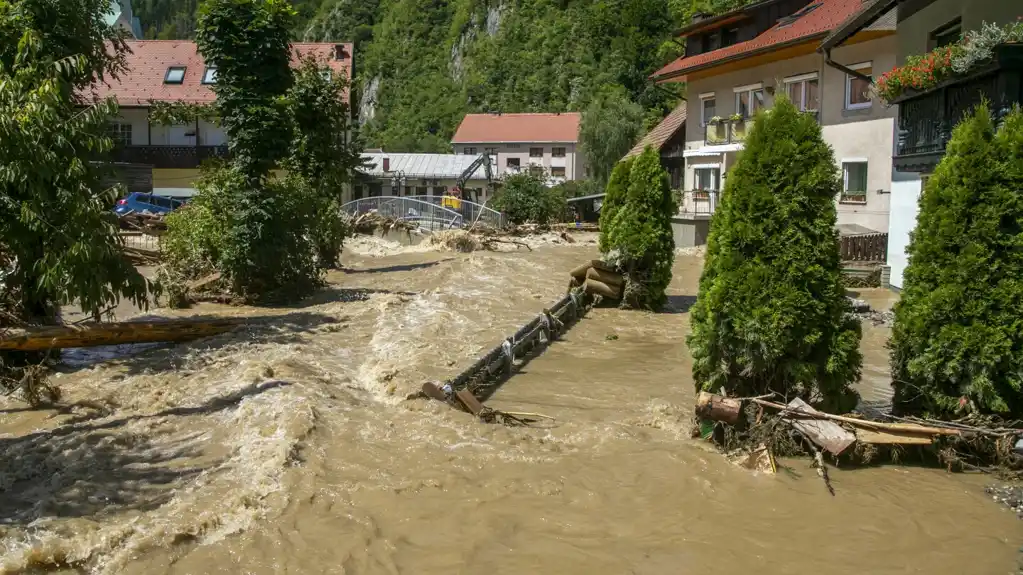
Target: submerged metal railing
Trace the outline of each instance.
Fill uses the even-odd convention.
[[[357,199],[342,206],[346,211],[356,214],[376,210],[380,215],[394,219],[414,222],[423,228],[433,230],[467,227],[476,225],[494,228],[503,228],[506,224],[506,218],[502,213],[472,201],[459,199],[451,196],[419,196],[379,196]]]

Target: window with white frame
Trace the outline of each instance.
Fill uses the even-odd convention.
[[[132,124],[125,122],[110,122],[108,133],[113,142],[116,147],[130,146],[132,143]]]
[[[720,167],[700,167],[695,169],[695,186],[697,191],[703,192],[718,191],[720,176]]]
[[[819,108],[819,83],[818,74],[815,72],[787,78],[784,81],[787,95],[794,105],[800,110],[806,112],[816,112]]]
[[[866,160],[855,159],[857,160],[843,160],[842,164],[843,170],[843,192],[840,201],[844,203],[866,203],[867,199],[867,187],[868,165]]]
[[[761,84],[746,86],[734,88],[735,94],[735,112],[745,118],[752,118],[758,110],[764,107],[764,91]]]
[[[872,104],[870,90],[871,86],[871,82],[863,78],[847,74],[845,82],[845,108],[848,110],[863,109],[870,108]],[[849,66],[849,68],[869,78],[872,77],[872,62],[866,62]]]
[[[566,168],[562,166],[554,166],[550,168],[551,172],[551,176],[557,178],[565,178],[566,174]]]
[[[716,98],[714,93],[700,94],[701,104],[701,125],[706,126],[711,118],[716,117]]]

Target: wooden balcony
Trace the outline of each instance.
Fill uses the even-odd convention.
[[[893,102],[899,105],[897,143],[893,164],[898,171],[931,173],[943,157],[954,126],[986,98],[996,121],[1000,121],[1015,105],[1023,102],[1023,45],[1004,45],[995,48],[995,57],[992,63],[965,76],[948,80],[927,91],[909,91]]]
[[[227,146],[181,146],[155,145],[153,146],[127,146],[116,148],[112,153],[112,160],[116,162],[148,165],[160,169],[193,169],[198,167],[207,160],[215,158],[228,158]]]

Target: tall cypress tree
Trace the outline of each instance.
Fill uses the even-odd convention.
[[[608,246],[615,215],[625,201],[628,191],[630,171],[635,158],[630,157],[618,163],[613,170],[605,191],[605,196],[602,203],[599,222],[600,226],[599,247],[601,252],[605,253],[609,250]]]
[[[676,211],[675,201],[672,195],[667,173],[661,166],[658,152],[649,146],[628,168],[620,168],[619,177],[628,177],[628,188],[623,202],[614,209],[611,225],[601,245],[606,249],[605,258],[616,265],[622,272],[626,281],[622,303],[624,307],[658,310],[666,301],[665,291],[671,279],[671,269],[674,259],[674,244],[670,220]]]
[[[831,148],[823,141],[817,120],[799,112],[787,98],[779,97],[773,109],[758,116],[741,155],[729,175],[720,206],[714,216],[698,298],[692,312],[692,332],[687,341],[694,358],[693,375],[698,388],[715,392],[722,387],[731,395],[750,396],[770,391],[820,402],[824,409],[842,411],[855,407],[856,395],[848,386],[859,377],[862,359],[858,348],[861,332],[843,290],[834,200],[842,188]]]
[[[1017,110],[1010,114],[997,135],[986,103],[956,127],[943,159],[928,182],[921,198],[917,224],[908,249],[909,259],[901,300],[896,306],[891,356],[896,407],[905,412],[922,412],[939,416],[964,411],[1000,412],[1023,416],[1023,113]]]

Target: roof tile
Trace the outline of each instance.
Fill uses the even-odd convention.
[[[724,60],[762,52],[780,45],[808,40],[831,31],[862,9],[862,3],[858,0],[819,0],[808,5],[804,10],[817,6],[797,20],[787,24],[784,20],[755,38],[713,51],[688,57],[679,58],[656,72],[651,77],[657,80],[664,80],[668,77],[676,77],[696,69],[711,67]]]
[[[687,116],[687,103],[683,101],[667,116],[656,126],[651,130],[625,155],[623,159],[639,155],[644,151],[647,146],[651,146],[658,151],[680,128],[684,126]]]
[[[502,114],[467,114],[452,139],[453,144],[482,143],[502,143],[506,142],[533,143],[549,142],[558,143],[573,143],[578,142],[581,114],[573,112],[565,113],[524,113]]]
[[[215,96],[209,85],[201,84],[205,68],[205,63],[194,42],[186,41],[143,40],[126,42],[131,51],[127,56],[127,71],[118,78],[94,86],[90,94],[98,98],[114,97],[120,106],[148,106],[150,101],[165,101],[199,103],[214,102]],[[353,44],[342,44],[347,55],[342,61],[335,58],[335,43],[293,43],[293,60],[296,53],[303,55],[313,55],[326,61],[333,70],[344,75],[350,80],[353,49]],[[172,66],[186,66],[184,81],[180,84],[164,84],[167,69]]]

